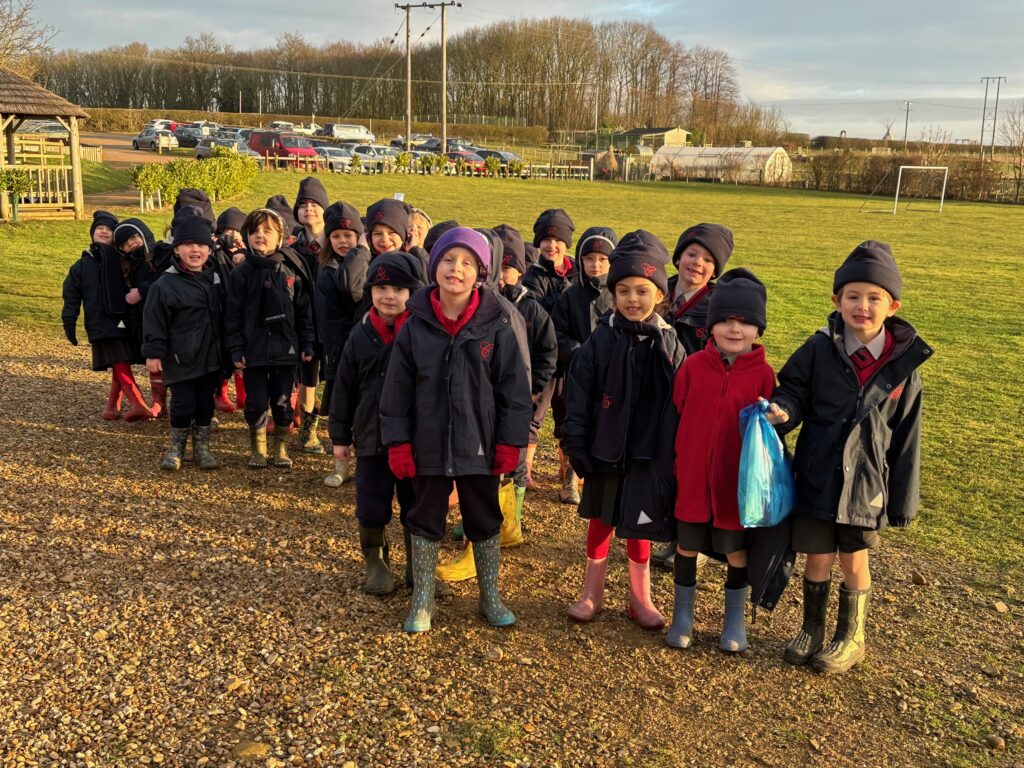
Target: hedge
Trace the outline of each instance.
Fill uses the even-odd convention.
[[[83,122],[85,131],[130,133],[139,131],[145,123],[152,119],[168,118],[180,122],[208,120],[225,125],[262,127],[277,119],[297,124],[308,122],[310,116],[171,110],[141,110],[88,107],[90,117]],[[548,129],[542,126],[518,127],[480,125],[453,125],[448,126],[448,137],[456,136],[483,143],[496,143],[505,145],[544,144],[548,141]],[[328,122],[339,122],[364,125],[374,132],[380,143],[387,143],[393,136],[404,135],[405,121],[354,119],[345,119],[317,115],[317,122],[322,125]],[[439,133],[439,124],[414,122],[412,126],[413,133]]]
[[[213,156],[203,160],[179,159],[166,164],[149,163],[132,167],[132,184],[146,196],[150,197],[159,189],[162,199],[166,201],[175,199],[180,190],[186,188],[199,188],[208,194],[212,201],[241,194],[249,188],[259,172],[259,167],[253,159],[241,156],[223,148],[214,148]]]

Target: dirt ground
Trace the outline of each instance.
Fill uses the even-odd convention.
[[[384,599],[364,595],[351,483],[334,490],[322,485],[328,458],[298,456],[291,471],[246,469],[246,434],[240,414],[225,416],[213,447],[224,469],[202,474],[188,462],[177,475],[157,469],[168,431],[166,421],[137,424],[100,421],[109,379],[89,370],[89,347],[70,348],[62,338],[0,327],[0,766],[461,766],[1024,766],[1024,587],[912,549],[898,532],[887,533],[875,558],[867,661],[846,676],[824,677],[783,663],[781,650],[800,623],[799,575],[774,613],[760,612],[748,629],[752,648],[737,658],[718,652],[724,571],[715,565],[701,572],[694,649],[678,652],[625,620],[625,553],[615,547],[604,612],[591,626],[573,625],[564,614],[582,584],[583,525],[572,509],[557,503],[555,464],[550,446],[539,456],[538,487],[526,497],[527,545],[503,555],[501,583],[519,622],[507,630],[492,629],[476,614],[476,582],[460,583],[440,606],[432,632],[410,637],[400,630],[411,597],[405,588]],[[667,615],[671,609],[671,576],[655,573],[655,601]],[[394,569],[404,563],[400,535],[392,534]]]
[[[92,146],[101,146],[103,150],[103,162],[111,167],[124,169],[135,165],[152,162],[168,162],[182,156],[172,154],[155,152],[147,149],[134,150],[131,143],[137,134],[103,133],[84,133],[80,136],[82,144]]]

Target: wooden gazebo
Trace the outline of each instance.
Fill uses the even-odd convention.
[[[83,109],[51,92],[29,79],[0,66],[0,125],[4,138],[4,150],[0,156],[0,170],[14,167],[28,174],[32,181],[31,190],[19,198],[19,218],[69,218],[82,219],[84,215],[84,201],[78,119],[90,116]],[[47,138],[46,134],[17,135],[18,129],[26,119],[53,119],[67,128],[68,140]],[[7,193],[0,195],[0,222],[12,219],[12,212]]]

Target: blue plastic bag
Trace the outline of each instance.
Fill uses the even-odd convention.
[[[739,415],[742,443],[739,472],[738,495],[740,522],[744,528],[774,527],[790,515],[796,501],[795,483],[791,467],[782,442],[766,415],[769,405],[767,401],[760,401],[742,409]]]

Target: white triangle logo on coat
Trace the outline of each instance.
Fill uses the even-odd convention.
[[[290,346],[288,354],[295,354],[295,348],[292,346]]]
[[[127,327],[125,325],[122,319],[118,324],[117,327],[123,329]]]
[[[653,520],[648,516],[644,510],[641,510],[639,515],[637,519],[637,524],[640,525],[653,523]]]
[[[883,504],[883,497],[880,492],[869,504],[870,507],[882,508]]]
[[[486,455],[483,447],[481,443],[478,451],[478,455],[482,456]]]
[[[216,286],[216,284],[220,284],[221,281],[219,275],[220,274],[214,273],[214,277],[213,282]]]

